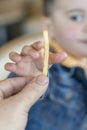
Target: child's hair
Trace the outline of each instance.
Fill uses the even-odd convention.
[[[49,16],[51,15],[52,7],[54,3],[54,0],[43,0],[43,12],[44,16],[50,17]]]

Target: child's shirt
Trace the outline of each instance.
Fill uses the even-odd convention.
[[[49,72],[49,76],[50,80],[48,89],[43,100],[38,101],[32,108],[29,113],[29,118],[26,130],[86,130],[87,128],[87,120],[86,113],[87,115],[86,107],[87,107],[86,103],[87,93],[86,94],[87,88],[87,80],[83,70],[79,67],[68,68],[60,65],[53,65]]]

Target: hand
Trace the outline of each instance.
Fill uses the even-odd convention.
[[[14,72],[19,75],[22,76],[36,76],[42,73],[44,59],[43,55],[44,47],[42,42],[37,42],[31,46],[27,46],[23,47],[21,54],[16,53],[14,52],[10,53],[10,57],[9,55],[10,59],[15,63],[7,63],[5,66],[6,70],[13,72]],[[66,58],[66,54],[64,53],[58,54],[60,53],[50,53],[49,56],[49,66],[53,64],[57,64],[61,62]]]
[[[48,82],[48,78],[41,75],[40,76],[33,78],[24,77],[14,78],[10,78],[3,81],[0,81],[0,129],[3,130],[24,130],[26,126],[28,114],[29,110],[34,103],[41,97],[46,90],[47,88]]]

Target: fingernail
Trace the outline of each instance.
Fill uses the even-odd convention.
[[[43,86],[47,84],[48,82],[48,78],[44,76],[40,75],[42,76],[39,76],[37,80],[38,84]]]

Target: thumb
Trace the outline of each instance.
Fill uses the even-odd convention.
[[[35,102],[43,95],[46,90],[48,85],[48,80],[49,82],[48,78],[42,75],[39,76],[34,78],[33,78],[31,82],[28,83],[25,87],[17,96],[18,100],[20,100],[19,103],[21,103],[23,109],[24,108],[27,112]]]

